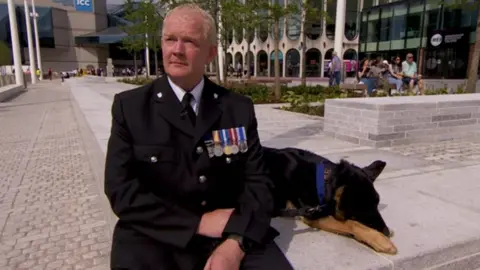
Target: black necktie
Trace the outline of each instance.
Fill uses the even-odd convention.
[[[193,98],[193,95],[190,93],[186,93],[183,98],[182,101],[182,103],[184,110],[187,114],[193,126],[195,126],[196,122],[196,116],[194,111],[191,105],[191,102]]]

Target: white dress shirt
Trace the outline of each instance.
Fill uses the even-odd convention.
[[[190,93],[194,96],[190,103],[196,115],[198,115],[198,107],[203,90],[204,86],[204,79],[202,76],[202,79],[193,89]],[[175,94],[179,100],[180,102],[184,99],[183,98],[186,93],[186,91],[177,85],[168,77],[167,77],[170,85]]]

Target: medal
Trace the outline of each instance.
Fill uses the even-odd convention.
[[[230,144],[229,146],[228,137],[228,133],[226,129],[222,129],[221,132],[221,139],[223,147],[223,151],[225,155],[230,155],[232,154],[232,150]]]
[[[245,129],[243,126],[241,127],[236,128],[238,137],[238,144],[239,150],[241,153],[245,153],[248,149],[248,145],[246,140]]]
[[[213,142],[211,134],[207,133],[205,136],[204,140],[205,146],[206,146],[209,157],[212,158],[214,155],[214,142]]]
[[[220,142],[219,131],[217,130],[213,131],[212,130],[214,146],[213,148],[213,152],[215,156],[219,157],[223,155],[222,146],[221,148]]]
[[[235,128],[230,128],[229,131],[229,137],[231,138],[232,152],[233,154],[237,154],[239,151],[238,145],[237,144],[238,142],[236,130]]]

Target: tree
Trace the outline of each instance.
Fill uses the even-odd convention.
[[[256,11],[261,7],[261,2],[253,0],[245,0],[245,3],[239,5],[239,11],[237,17],[241,17],[240,25],[245,31],[245,39],[247,42],[246,59],[245,63],[248,65],[247,70],[247,78],[250,79],[250,65],[249,67],[251,61],[250,56],[251,48],[250,46],[254,38],[255,30],[261,25],[262,21],[262,14]],[[238,20],[236,24],[239,24]]]
[[[152,0],[142,1],[137,2],[133,0],[126,0],[124,5],[125,9],[125,19],[132,23],[120,27],[127,35],[122,41],[122,45],[121,47],[134,55],[135,75],[138,76],[136,60],[137,53],[143,50],[148,46],[148,48],[154,50],[155,56],[159,48],[159,35],[161,23],[163,18],[159,12],[163,6],[163,2],[156,2]],[[158,71],[157,59],[155,64]]]
[[[296,0],[301,8],[301,36],[300,34],[301,42],[301,65],[302,69],[301,78],[301,85],[306,86],[306,39],[308,32],[313,32],[313,26],[318,24],[319,21],[329,18],[328,13],[322,8],[324,7],[319,5],[324,3],[312,0]]]
[[[478,92],[476,93],[480,93],[480,89],[476,89],[476,87],[478,76],[478,70],[480,58],[480,1],[477,1],[476,6],[476,8],[478,11],[476,29],[476,39],[474,47],[474,50],[472,54],[470,66],[468,73],[466,89],[466,92],[473,93]],[[472,6],[474,5],[473,3]]]
[[[126,0],[124,5],[125,19],[129,21],[130,23],[119,27],[127,34],[122,40],[121,49],[125,50],[134,56],[134,69],[135,77],[138,77],[137,64],[137,53],[142,50],[145,46],[145,37],[142,38],[141,30],[143,30],[143,25],[137,23],[139,20],[138,3],[131,0]]]
[[[279,40],[280,42],[279,29],[280,21],[288,18],[300,11],[296,3],[290,3],[286,6],[285,6],[277,1],[273,2],[267,0],[263,0],[258,3],[260,8],[269,11],[262,14],[260,18],[262,22],[268,26],[273,24],[273,33],[275,58],[274,60],[275,82],[275,86],[274,90],[276,99],[281,100],[280,76],[279,55]]]
[[[223,50],[222,54],[227,55],[227,51],[230,44],[233,39],[233,33],[235,29],[244,29],[240,26],[242,25],[242,20],[238,20],[241,15],[243,9],[242,5],[239,1],[235,0],[217,0],[220,4],[219,19],[218,30],[219,42],[221,43]],[[223,67],[218,68],[223,68],[224,74],[224,84],[226,84],[228,79],[227,72],[228,74],[228,66],[225,60]]]
[[[163,12],[166,7],[164,3],[160,1],[156,2],[151,1],[147,2],[142,2],[143,7],[139,8],[144,11],[145,23],[146,32],[148,37],[147,39],[148,47],[154,52],[155,66],[155,74],[158,78],[159,75],[158,70],[158,52],[161,47],[161,29],[164,16]]]

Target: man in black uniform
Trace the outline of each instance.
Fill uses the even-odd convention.
[[[252,101],[218,86],[203,76],[204,68],[217,54],[215,25],[212,17],[196,5],[188,4],[175,8],[165,18],[162,39],[163,64],[167,75],[145,86],[115,95],[112,107],[112,125],[106,158],[105,181],[105,191],[114,212],[119,218],[114,231],[111,256],[111,268],[140,270],[185,269],[229,270],[242,269],[293,269],[273,240],[278,233],[270,226],[271,215],[273,210],[272,181],[268,178],[257,130],[257,122]]]

